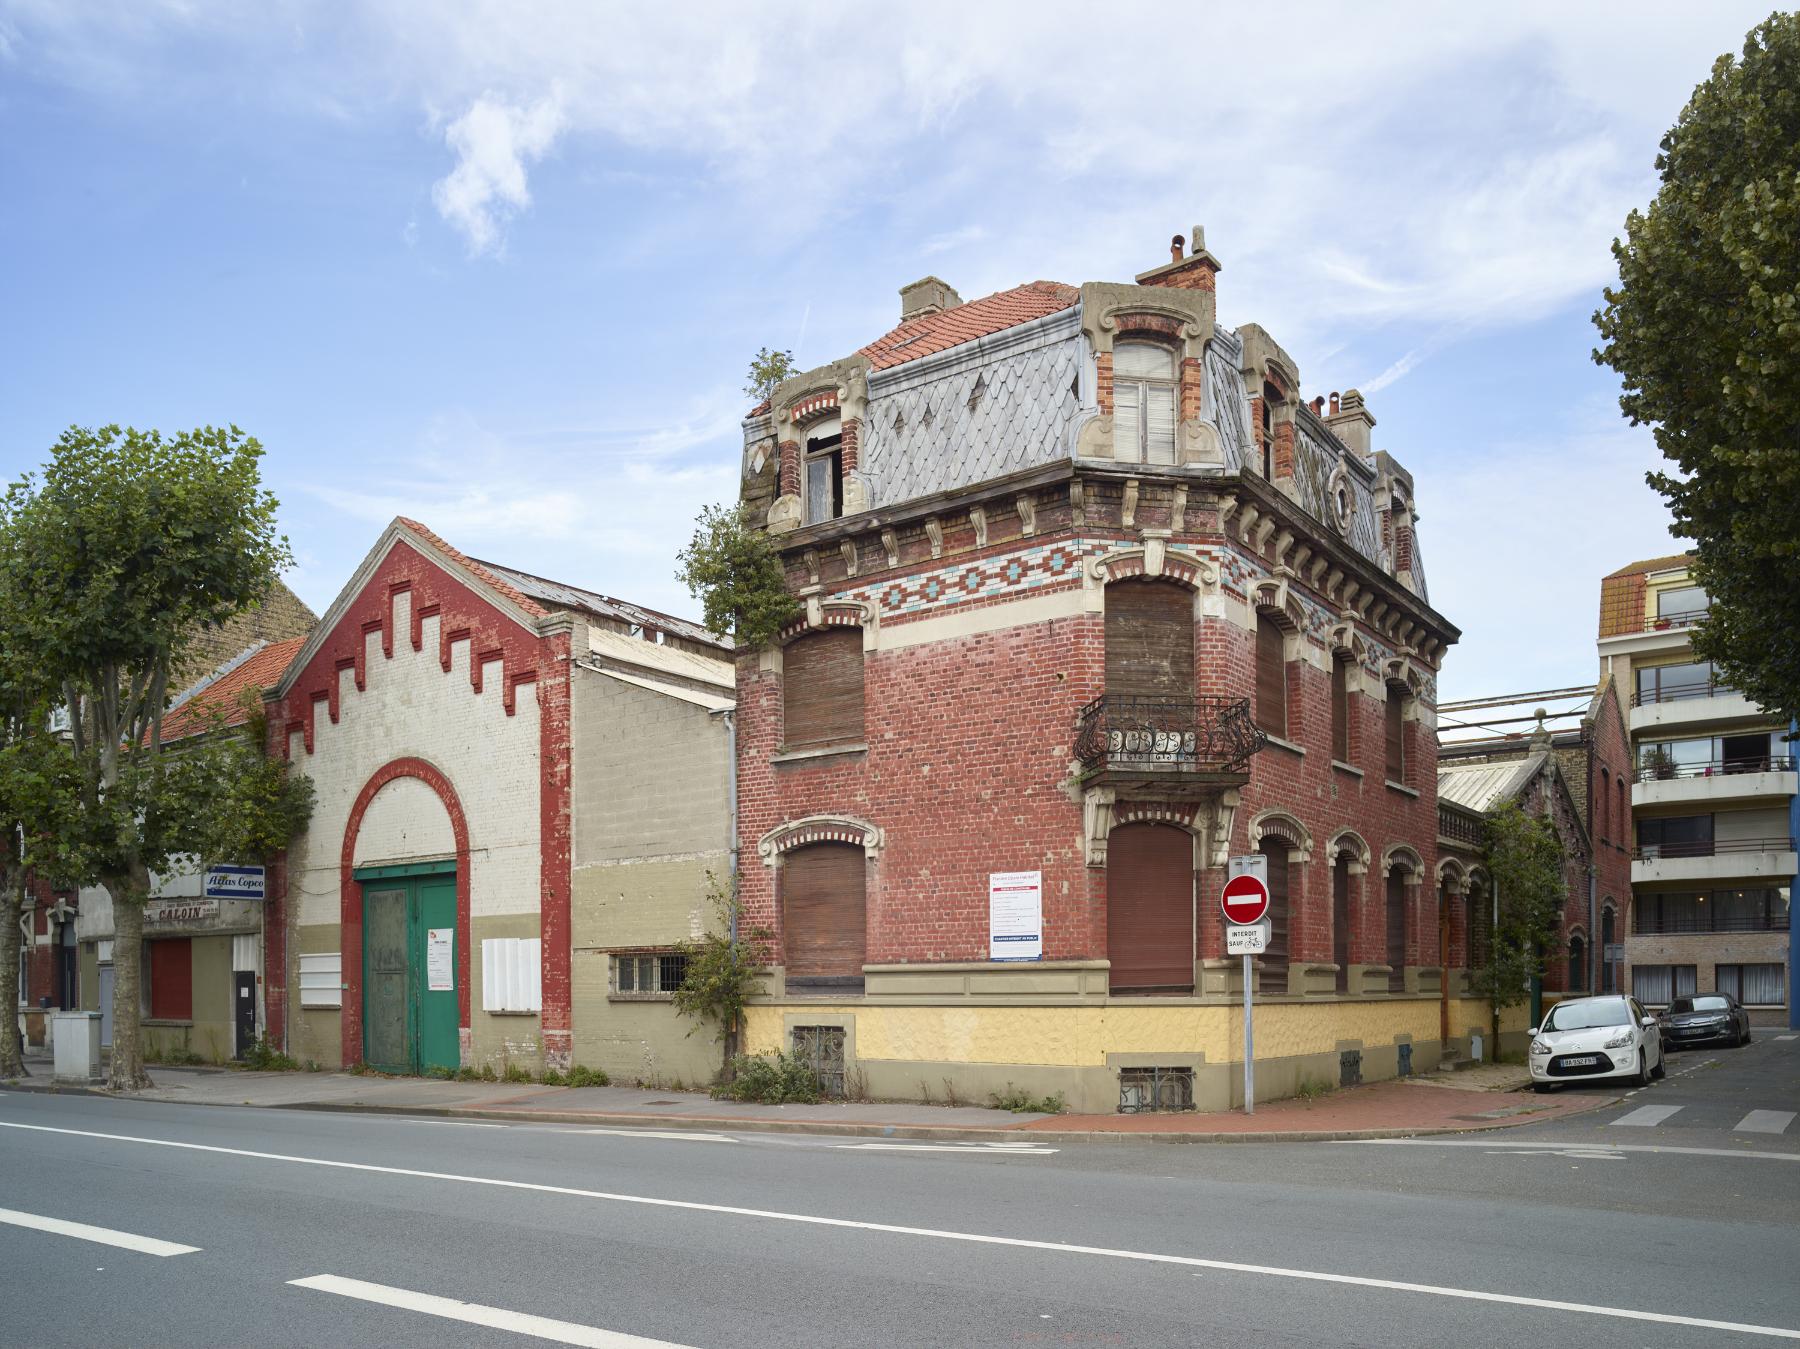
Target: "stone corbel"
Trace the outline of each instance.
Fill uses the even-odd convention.
[[[1222,868],[1228,864],[1231,838],[1236,815],[1241,801],[1241,793],[1232,787],[1220,793],[1213,808],[1210,832],[1207,840],[1211,867]]]
[[[1239,539],[1246,543],[1250,543],[1251,531],[1261,516],[1261,511],[1254,502],[1245,502],[1240,505],[1236,519],[1236,528]]]
[[[1084,820],[1084,844],[1087,866],[1105,866],[1107,859],[1107,841],[1112,825],[1116,801],[1116,792],[1111,787],[1088,787],[1083,794]]]
[[[1185,530],[1185,516],[1188,492],[1187,484],[1177,484],[1173,490],[1171,506],[1171,528],[1173,532],[1181,532]]]
[[[1069,493],[1073,526],[1082,527],[1086,524],[1084,489],[1080,479],[1074,479],[1070,481]]]
[[[1144,576],[1152,578],[1159,577],[1163,574],[1166,554],[1167,531],[1145,530],[1143,534],[1144,554]]]
[[[927,518],[924,523],[924,529],[929,545],[931,557],[935,559],[941,558],[943,554],[943,529],[941,521],[937,517],[933,516]]]
[[[840,542],[840,553],[846,569],[846,577],[855,578],[859,572],[859,552],[856,542],[852,539],[846,538]]]
[[[801,559],[808,575],[809,584],[814,585],[820,584],[820,577],[817,553],[815,549],[809,548],[803,550]]]
[[[887,564],[890,568],[898,567],[900,561],[898,540],[896,531],[891,528],[886,528],[880,531],[880,538],[886,556]]]
[[[979,506],[970,507],[969,516],[975,535],[977,547],[986,547],[988,540],[988,521],[985,509]]]
[[[1036,533],[1036,514],[1034,501],[1030,493],[1019,493],[1015,499],[1015,505],[1021,524],[1021,536],[1028,537]]]
[[[1269,540],[1278,528],[1278,522],[1272,517],[1265,517],[1258,527],[1255,541],[1253,547],[1259,553],[1264,553]]]
[[[1276,535],[1271,556],[1274,562],[1279,565],[1283,564],[1288,550],[1293,546],[1294,538],[1292,531],[1282,527]]]
[[[1126,480],[1123,498],[1122,513],[1122,525],[1126,528],[1135,528],[1135,513],[1139,498],[1140,484],[1138,479],[1132,478]]]

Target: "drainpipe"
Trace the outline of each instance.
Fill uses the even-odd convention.
[[[736,899],[739,867],[737,731],[734,707],[720,710],[714,714],[721,717],[725,730],[727,743],[728,819],[728,882],[732,899]],[[729,938],[734,942],[738,939],[738,919],[735,903],[730,914]]]
[[[1794,978],[1796,970],[1796,955],[1791,910],[1792,899],[1800,889],[1800,875],[1796,875],[1790,886],[1790,906],[1787,993],[1788,1000],[1789,1030],[1800,1030],[1800,1000],[1796,1000],[1794,992]],[[1791,799],[1790,814],[1790,847],[1800,836],[1800,794]],[[1794,747],[1800,740],[1800,721],[1790,720],[1789,745]]]

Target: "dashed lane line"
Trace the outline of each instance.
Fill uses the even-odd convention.
[[[320,1275],[288,1281],[290,1285],[465,1323],[588,1349],[684,1349],[670,1341],[646,1338],[605,1329],[333,1275]]]
[[[1753,1151],[1746,1149],[1714,1148],[1644,1144],[1584,1143],[1578,1141],[1541,1139],[1532,1141],[1458,1138],[1400,1138],[1353,1140],[1354,1146],[1385,1146],[1498,1149],[1513,1149],[1605,1151],[1611,1153],[1635,1153],[1758,1159],[1800,1163],[1800,1152]]]
[[[8,1209],[0,1209],[0,1224],[35,1230],[161,1257],[168,1257],[198,1252],[203,1248],[147,1237],[142,1235]]]
[[[1644,1106],[1635,1109],[1620,1117],[1609,1122],[1609,1127],[1653,1127],[1662,1123],[1684,1108],[1680,1106]]]
[[[679,1211],[959,1243],[1101,1258],[1409,1293],[1800,1341],[1800,1329],[1704,1318],[1637,1309],[1536,1298],[1510,1294],[1162,1253],[839,1218],[817,1215],[585,1189],[541,1183],[336,1160],[81,1129],[0,1121],[2,1128],[349,1171],[382,1174]]]

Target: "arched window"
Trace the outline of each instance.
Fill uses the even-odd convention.
[[[1267,950],[1261,958],[1261,967],[1273,976],[1273,986],[1265,991],[1286,992],[1286,972],[1290,958],[1290,842],[1278,836],[1265,835],[1258,845],[1259,851],[1267,860],[1268,874],[1270,935]]]
[[[1406,913],[1408,884],[1411,874],[1404,864],[1396,863],[1391,866],[1387,879],[1386,896],[1386,956],[1389,967],[1389,992],[1402,992],[1405,986],[1404,972],[1406,960],[1407,917]]]
[[[1610,951],[1616,941],[1615,913],[1613,908],[1609,905],[1602,910],[1600,940],[1602,945],[1601,960],[1601,993],[1611,993],[1616,991],[1616,968],[1610,957]]]
[[[1274,418],[1275,410],[1281,403],[1281,395],[1272,383],[1265,381],[1262,392],[1259,427],[1262,452],[1263,477],[1273,480],[1274,475],[1274,447],[1275,435]]]
[[[860,627],[833,627],[801,636],[788,644],[783,652],[784,749],[791,750],[859,743],[864,739],[864,686],[863,635]]]
[[[1257,725],[1268,734],[1286,737],[1288,729],[1285,646],[1285,636],[1279,625],[1269,613],[1259,611],[1256,618],[1255,661],[1256,673],[1254,714]]]
[[[1587,954],[1585,941],[1580,934],[1572,934],[1569,941],[1568,957],[1569,961],[1568,978],[1568,989],[1573,992],[1586,992]]]
[[[1404,684],[1388,683],[1385,711],[1385,772],[1388,781],[1402,785],[1406,784],[1405,721],[1405,702],[1410,692]]]
[[[1617,811],[1615,817],[1617,821],[1616,841],[1621,847],[1628,848],[1632,846],[1632,818],[1628,801],[1626,780],[1624,774],[1615,780]]]
[[[843,513],[843,466],[841,426],[837,417],[830,417],[807,428],[803,462],[804,485],[807,523],[816,523],[840,517]]]
[[[1350,892],[1352,855],[1347,851],[1340,851],[1333,863],[1332,880],[1332,911],[1333,957],[1336,967],[1336,991],[1346,993],[1349,987],[1350,943]]]
[[[1351,763],[1350,710],[1349,678],[1352,658],[1348,652],[1338,651],[1333,654],[1331,669],[1331,725],[1333,758],[1342,763]]]
[[[1493,918],[1492,910],[1493,900],[1485,889],[1472,886],[1467,899],[1468,967],[1472,971],[1486,968],[1489,964]]]
[[[1178,403],[1174,354],[1167,348],[1150,342],[1125,341],[1115,343],[1113,354],[1114,430],[1114,455],[1117,460],[1165,465],[1174,465]]]
[[[783,960],[788,987],[811,988],[861,990],[866,941],[866,852],[860,844],[823,842],[797,847],[782,855],[780,873]]]
[[[1112,992],[1188,992],[1193,988],[1193,836],[1171,825],[1139,821],[1113,829],[1107,844],[1107,934]]]
[[[1608,816],[1611,805],[1611,780],[1609,771],[1603,766],[1600,770],[1600,787],[1596,801],[1596,834],[1599,842],[1607,842],[1611,836],[1608,824]]]

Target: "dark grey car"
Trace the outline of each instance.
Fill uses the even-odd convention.
[[[1703,1043],[1722,1042],[1735,1047],[1747,1044],[1751,1038],[1748,1013],[1733,995],[1725,993],[1705,993],[1675,999],[1661,1016],[1663,1039],[1667,1047],[1674,1048]]]

